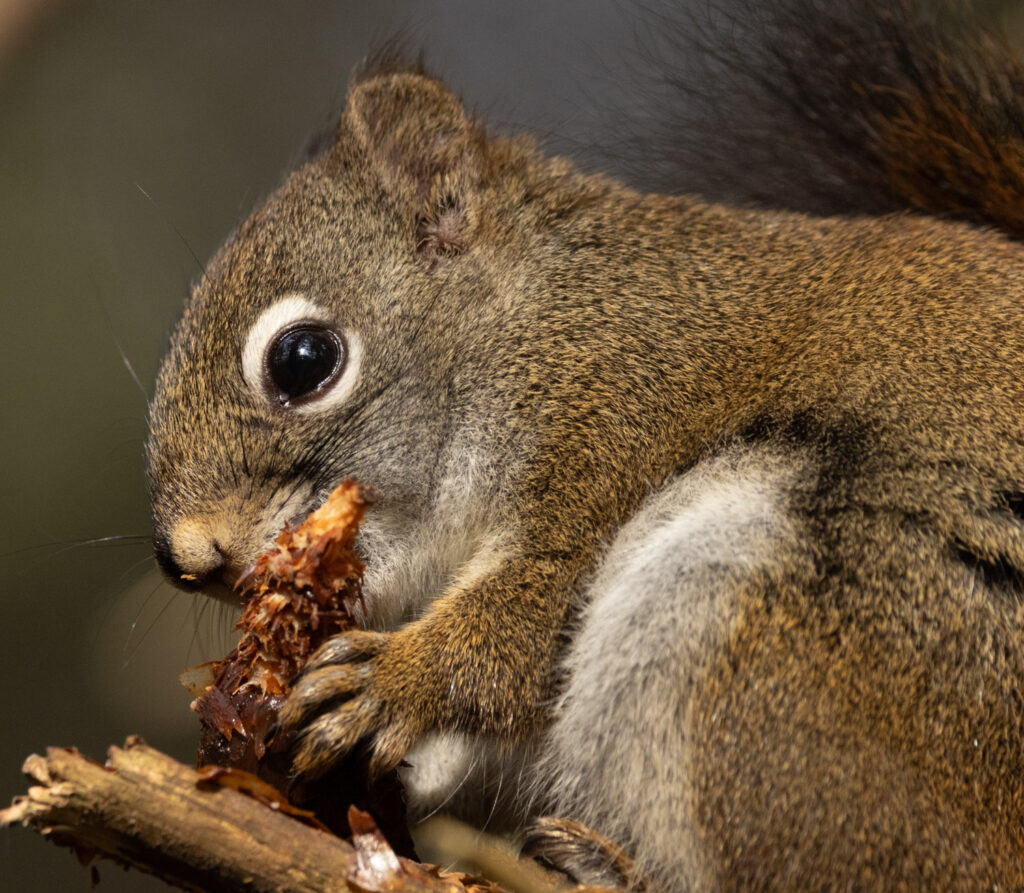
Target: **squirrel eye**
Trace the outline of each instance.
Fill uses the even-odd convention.
[[[277,393],[277,399],[285,405],[323,390],[327,384],[334,380],[344,365],[344,345],[339,335],[330,329],[310,324],[304,324],[289,329],[277,336],[270,344],[266,354],[265,367],[268,379]]]

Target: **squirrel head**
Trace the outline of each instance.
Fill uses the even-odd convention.
[[[190,589],[236,580],[283,524],[304,517],[347,475],[377,489],[380,498],[368,521],[380,542],[404,548],[431,505],[444,498],[441,478],[462,420],[485,396],[468,384],[488,377],[476,367],[494,352],[488,344],[515,310],[493,249],[501,237],[496,215],[521,200],[523,172],[536,163],[530,145],[517,140],[486,141],[482,128],[438,81],[418,71],[384,71],[355,81],[330,144],[291,174],[220,250],[193,291],[161,368],[151,409],[148,464],[158,562],[173,582]]]

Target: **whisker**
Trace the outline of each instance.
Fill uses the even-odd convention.
[[[115,338],[115,345],[118,350],[124,365],[146,401],[149,403],[150,397],[148,393],[131,363],[119,341]]]
[[[172,588],[171,589],[166,602],[146,628],[133,648],[130,653],[126,653],[132,638],[138,626],[139,618],[142,612],[160,588],[167,585],[164,580],[160,580],[152,589],[137,613],[137,618],[130,626],[122,651],[123,661],[120,667],[121,671],[128,669],[142,645],[146,639],[177,597],[178,592]]]
[[[115,546],[136,546],[148,543],[150,539],[149,533],[139,535],[114,535],[75,541],[63,541],[59,540],[45,543],[38,543],[1,553],[0,558],[6,558],[40,550],[51,549],[55,550],[54,555],[59,555],[77,548],[106,545]]]
[[[161,214],[165,223],[177,236],[192,258],[203,275],[207,276],[207,271],[205,266],[181,232],[174,224],[164,208],[137,182],[133,183],[139,191]]]
[[[230,634],[234,628],[234,610],[231,605],[212,598],[200,598],[194,601],[186,618],[192,617],[193,629],[186,655],[186,664],[192,665],[194,651],[198,651],[204,658],[211,653],[224,655],[236,644],[230,641]],[[203,637],[203,627],[213,632],[216,641],[206,643]]]
[[[515,793],[514,796],[517,807],[519,807],[523,804],[524,792],[524,777],[526,773],[527,762],[533,761],[520,757],[519,762],[519,769],[516,775]]]
[[[107,333],[111,339],[126,369],[142,395],[147,405],[147,416],[150,397],[140,378],[136,372],[115,332],[112,319],[108,309],[98,294],[95,294],[95,301],[107,324]]]
[[[122,572],[119,579],[123,580],[139,568],[143,566],[154,562],[154,558],[151,554],[147,554],[145,557],[133,563]]]
[[[141,535],[114,535],[73,542],[65,545],[53,554],[60,555],[78,548],[107,545],[112,546],[136,546],[149,544],[151,537],[148,533]]]
[[[435,815],[443,809],[455,796],[462,788],[477,768],[480,758],[478,754],[474,752],[470,761],[467,771],[458,783],[454,785],[445,798],[420,820],[423,821]]]
[[[504,775],[504,758],[500,756],[499,761],[497,786],[492,798],[492,803],[490,811],[486,819],[479,830],[481,835],[487,830],[495,816],[503,787]]]
[[[194,650],[198,649],[200,653],[206,651],[200,638],[200,633],[203,617],[213,599],[198,599],[191,603],[184,622],[192,621],[192,634],[186,650],[186,665],[191,665],[193,659],[192,654]]]

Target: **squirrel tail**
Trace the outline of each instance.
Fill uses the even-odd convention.
[[[645,144],[665,147],[639,177],[647,187],[699,193],[713,199],[823,213],[874,213],[907,209],[997,228],[1024,239],[1024,64],[999,31],[983,23],[975,5],[951,0],[780,0],[776,3],[741,0],[739,7],[718,8],[684,22],[666,12],[653,11],[644,52],[662,80],[651,90]]]

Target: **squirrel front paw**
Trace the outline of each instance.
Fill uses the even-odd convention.
[[[423,714],[415,709],[415,686],[402,679],[392,678],[403,662],[390,659],[401,646],[398,633],[351,631],[334,637],[318,650],[300,675],[280,712],[278,723],[281,729],[299,732],[293,764],[295,771],[310,778],[322,775],[358,744],[365,742],[369,747],[371,775],[376,776],[394,768],[426,729]]]

